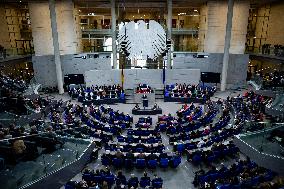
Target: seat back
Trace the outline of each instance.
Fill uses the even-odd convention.
[[[178,167],[178,166],[181,162],[181,157],[179,156],[175,157],[174,157],[172,161],[174,161],[171,163],[173,163],[172,167],[174,168]]]
[[[148,163],[149,168],[154,169],[157,167],[157,160],[149,160]]]
[[[145,168],[146,166],[146,160],[144,159],[137,159],[136,162],[136,167],[139,168]]]
[[[151,181],[149,177],[147,178],[141,178],[140,183],[140,187],[144,188],[151,185],[150,184]]]
[[[168,167],[169,160],[167,159],[169,158],[161,158],[160,163],[160,167],[164,168]]]
[[[94,176],[93,179],[94,182],[100,184],[102,181],[102,176]]]
[[[113,165],[116,167],[122,167],[123,163],[123,159],[119,158],[114,158],[113,161]]]
[[[152,182],[152,186],[154,189],[158,189],[162,188],[163,182],[164,181],[159,180],[155,180],[153,181]]]
[[[103,179],[109,184],[107,185],[112,186],[114,184],[115,180],[115,179],[114,175],[109,175],[111,176],[107,176]]]

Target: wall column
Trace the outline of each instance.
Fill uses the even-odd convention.
[[[62,0],[60,1],[56,1],[55,5],[56,7],[56,17],[57,29],[59,46],[59,50],[61,55],[70,54],[74,54],[78,53],[77,49],[77,45],[79,42],[79,40],[76,34],[76,29],[75,16],[74,3],[70,0]]]
[[[172,37],[172,0],[167,0],[167,37],[170,41]],[[171,48],[168,49],[167,60],[167,69],[171,69]]]
[[[229,53],[231,37],[232,23],[233,14],[234,0],[228,0],[228,6],[227,19],[226,30],[225,41],[224,50],[223,61],[222,74],[221,87],[221,91],[225,91],[227,82],[228,62],[229,64]]]
[[[63,85],[63,81],[62,72],[60,55],[59,48],[58,36],[57,27],[56,15],[55,6],[55,0],[49,0],[50,17],[51,21],[52,36],[53,40],[54,54],[54,60],[56,68],[57,84],[59,92],[59,94],[63,94],[64,92]]]
[[[0,30],[1,35],[0,36],[0,45],[1,45],[6,49],[10,49],[11,47],[10,42],[10,38],[8,30],[8,26],[6,17],[5,8],[6,7],[2,6],[0,8],[0,21],[1,25]]]
[[[113,61],[113,69],[117,69],[117,55],[116,38],[116,17],[115,4],[115,0],[111,0],[111,16],[112,22],[111,26],[112,32],[112,45]]]

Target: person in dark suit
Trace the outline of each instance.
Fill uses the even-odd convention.
[[[127,152],[125,157],[127,158],[125,159],[129,159],[133,160],[134,158],[134,153],[133,155],[132,150],[128,151],[130,152]]]
[[[148,102],[147,95],[145,94],[144,93],[142,97],[143,105],[144,109],[146,107],[148,107]]]
[[[141,144],[141,139],[138,144],[137,143],[136,148],[140,148],[144,149],[145,147],[145,146],[142,142]]]
[[[147,159],[150,160],[157,160],[158,158],[158,157],[155,153],[151,152],[152,153],[148,155]]]
[[[140,109],[139,105],[138,104],[137,102],[134,108],[135,109]]]
[[[164,158],[168,158],[168,154],[164,152],[163,152],[161,153],[160,154],[159,159]]]
[[[123,185],[126,184],[126,179],[125,175],[123,175],[122,171],[118,171],[118,173],[116,179],[116,184],[120,185],[123,184]]]
[[[144,153],[140,152],[137,156],[138,159],[145,159],[146,157],[146,155]]]
[[[116,158],[122,159],[124,156],[124,154],[119,150],[117,150],[116,155],[115,153]]]
[[[143,94],[142,97],[142,99],[147,99],[147,95],[145,94]]]
[[[137,188],[138,187],[138,183],[139,183],[137,176],[136,178],[134,174],[131,174],[131,177],[128,181],[128,188],[135,187],[133,188]]]

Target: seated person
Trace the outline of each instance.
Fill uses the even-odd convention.
[[[145,147],[145,146],[141,141],[140,139],[139,142],[136,146],[136,148],[140,148],[144,149]]]
[[[130,151],[126,153],[125,157],[126,159],[130,159],[133,160],[134,158],[134,153],[133,155],[132,150],[128,150]]]
[[[124,155],[120,150],[121,149],[118,149],[115,155],[117,159],[118,158],[121,159],[125,156]]]
[[[140,108],[137,102],[134,108],[134,109],[139,110]]]
[[[161,152],[163,153],[160,153],[159,159],[166,158],[168,158],[168,154],[165,152]]]
[[[158,103],[155,103],[152,109],[155,110],[159,108],[157,104]]]
[[[159,182],[163,183],[163,181],[161,177],[158,177],[155,173],[154,175],[154,179],[152,181],[152,186],[153,184],[154,183]]]
[[[118,173],[116,179],[116,184],[118,185],[122,185],[120,184],[126,185],[126,181],[127,183],[126,178],[123,174],[122,171],[118,171]]]
[[[147,174],[147,172],[144,172],[143,176],[141,177],[140,181],[146,181],[150,182],[151,179],[150,178]]]
[[[136,178],[134,174],[131,174],[131,177],[128,181],[128,188],[135,187],[133,188],[137,188],[138,187],[138,183],[139,183],[137,176]]]
[[[147,157],[148,160],[157,160],[158,158],[158,157],[152,150],[151,152]]]
[[[147,156],[143,153],[141,152],[137,155],[137,159],[145,159],[146,157]]]

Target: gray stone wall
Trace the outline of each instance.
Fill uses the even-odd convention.
[[[143,83],[147,84],[154,88],[163,89],[163,69],[124,69],[124,89],[131,89],[136,88],[138,84]],[[106,84],[108,85],[117,84],[121,84],[121,70],[90,70],[85,73],[85,81],[87,86],[96,85],[102,85]],[[200,69],[167,69],[166,72],[165,83],[168,84],[180,83],[195,84],[199,84],[200,80]]]
[[[101,84],[116,83],[120,83],[120,70],[111,70],[111,59],[110,53],[99,53],[97,58],[88,58],[88,54],[70,55],[62,55],[61,57],[63,76],[67,74],[84,74],[86,83]],[[222,69],[223,53],[215,53],[209,54],[208,58],[193,58],[194,53],[185,53],[174,53],[173,65],[173,69],[169,70],[166,70],[166,83],[170,84],[178,82],[194,83],[195,84],[199,82],[200,76],[200,72],[210,72],[221,73]],[[44,86],[56,86],[56,76],[54,58],[51,54],[46,56],[35,56],[32,58],[36,81]],[[229,87],[233,85],[240,85],[244,84],[247,76],[247,68],[249,60],[249,55],[231,54],[229,63],[228,80],[227,82]],[[146,83],[151,84],[155,87],[160,88],[162,87],[162,70],[131,70],[125,69],[125,77],[129,82],[126,86],[131,88],[138,83]],[[200,70],[199,72],[191,71],[195,69]],[[86,59],[81,58],[86,55]],[[93,70],[96,72],[89,72]]]
[[[61,62],[63,74],[63,76],[67,74],[85,74],[86,71],[93,70],[110,70],[111,68],[111,58],[110,53],[100,53],[98,57],[96,58],[93,57],[94,54],[90,54],[93,56],[89,59],[87,54],[71,55],[61,55]],[[32,59],[35,76],[36,81],[44,86],[57,86],[55,66],[54,60],[54,56],[52,55],[47,55],[45,56],[33,56]],[[81,58],[86,55],[86,59]]]
[[[173,63],[173,69],[200,69],[201,72],[210,72],[221,73],[222,71],[223,53],[214,53],[208,54],[208,58],[194,58],[195,53],[188,53],[184,52],[186,53],[176,53],[174,54]],[[245,54],[230,54],[229,64],[229,68],[227,82],[229,85],[244,84],[246,80],[247,74],[247,70],[249,59],[249,55]]]

